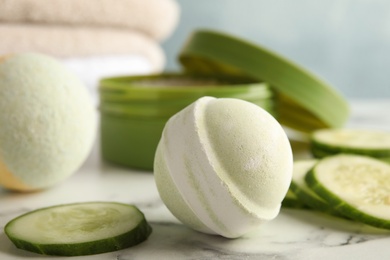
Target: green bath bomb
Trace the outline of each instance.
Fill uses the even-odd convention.
[[[44,55],[31,53],[21,53],[0,58],[0,185],[13,190],[26,191],[43,189],[54,185],[64,180],[75,172],[85,160],[90,152],[95,138],[97,119],[96,111],[87,89],[80,80],[55,59]]]
[[[265,110],[254,104],[240,99],[203,97],[170,118],[165,127],[156,152],[154,168],[155,180],[162,199],[167,207],[181,222],[198,231],[210,234],[216,234],[230,238],[239,237],[253,230],[262,224],[275,218],[280,211],[281,203],[287,192],[291,181],[293,164],[291,147],[286,134],[279,123]]]

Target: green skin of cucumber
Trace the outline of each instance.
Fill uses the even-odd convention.
[[[390,161],[390,149],[373,149],[355,148],[343,147],[330,145],[321,143],[317,141],[312,138],[311,141],[311,149],[312,153],[316,158],[320,158],[341,153],[352,154],[364,155],[376,158],[387,161]]]
[[[334,216],[342,217],[342,215],[339,211],[334,210],[332,206],[320,197],[316,197],[300,188],[296,183],[292,182],[290,188],[292,190],[299,200],[310,208],[316,210],[333,215]]]
[[[144,219],[136,228],[126,233],[110,238],[88,242],[73,244],[35,244],[8,236],[17,248],[44,255],[67,256],[76,256],[97,254],[115,251],[130,247],[138,244],[146,240],[153,230]],[[133,237],[137,239],[128,239]]]
[[[19,218],[24,216],[24,214],[9,222],[4,228],[4,232],[17,248],[44,255],[67,256],[77,256],[98,254],[115,251],[137,245],[146,240],[152,232],[152,228],[147,222],[145,218],[133,229],[128,232],[113,237],[80,243],[70,244],[42,244],[34,243],[13,237],[13,235],[8,232],[8,228]],[[47,209],[45,208],[40,210]]]
[[[326,201],[333,209],[337,211],[341,214],[348,217],[353,220],[370,225],[376,227],[386,229],[390,229],[390,220],[378,218],[374,217],[356,209],[355,207],[345,202],[340,198],[332,192],[318,182],[315,172],[312,168],[306,175],[305,180],[307,184],[312,190]]]
[[[301,209],[309,209],[302,201],[295,197],[292,197],[286,196],[282,202],[282,207],[286,208]]]

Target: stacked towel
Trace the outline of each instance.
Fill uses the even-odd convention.
[[[0,21],[20,23],[57,24],[79,26],[79,25],[101,27],[126,28],[142,32],[156,40],[162,40],[168,37],[176,25],[178,18],[178,5],[172,0],[0,0]]]
[[[89,86],[95,87],[100,77],[158,72],[162,70],[165,62],[165,57],[160,44],[164,40],[171,35],[176,26],[179,16],[179,9],[175,0],[0,0],[0,56],[10,53],[31,51],[43,53],[57,57],[63,60],[66,64],[83,78]]]
[[[127,31],[103,28],[70,27],[66,26],[48,26],[24,24],[0,24],[0,35],[2,35],[2,39],[0,43],[0,52],[3,53],[15,52],[36,51],[63,58],[72,57],[78,57],[100,55],[119,55],[132,53],[141,54],[151,61],[154,69],[160,69],[164,63],[164,57],[159,45],[143,34],[133,31]]]

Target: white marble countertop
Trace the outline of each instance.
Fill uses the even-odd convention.
[[[0,189],[0,259],[55,259],[59,257],[42,256],[17,249],[8,239],[3,231],[5,224],[14,217],[31,210],[42,207],[65,203],[88,201],[116,201],[134,204],[142,210],[153,228],[153,232],[147,241],[137,246],[119,251],[90,256],[72,257],[76,260],[99,259],[214,259],[291,259],[295,260],[316,259],[355,259],[390,259],[390,231],[379,230],[349,221],[328,216],[314,211],[306,210],[283,209],[276,219],[264,225],[257,230],[239,239],[226,239],[221,237],[202,234],[191,230],[177,221],[164,205],[159,197],[154,181],[152,173],[117,167],[101,161],[97,144],[96,148],[81,169],[65,182],[53,188],[41,192],[29,193],[15,193]],[[352,116],[348,126],[390,130],[390,100],[352,101]]]

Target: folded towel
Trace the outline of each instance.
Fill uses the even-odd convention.
[[[82,57],[100,55],[124,55],[137,54],[145,57],[150,61],[153,71],[158,71],[163,68],[165,61],[165,57],[162,48],[157,43],[146,36],[140,33],[128,30],[116,30],[110,29],[58,26],[36,25],[10,24],[0,24],[0,33],[1,37],[0,46],[0,56],[10,53],[23,52],[38,52],[62,58],[71,57]]]
[[[104,26],[109,27],[123,27],[142,32],[152,38],[160,41],[168,37],[174,29],[178,21],[179,15],[179,8],[175,0],[0,0],[0,21],[15,23],[47,23],[52,24],[92,26],[100,27]]]

